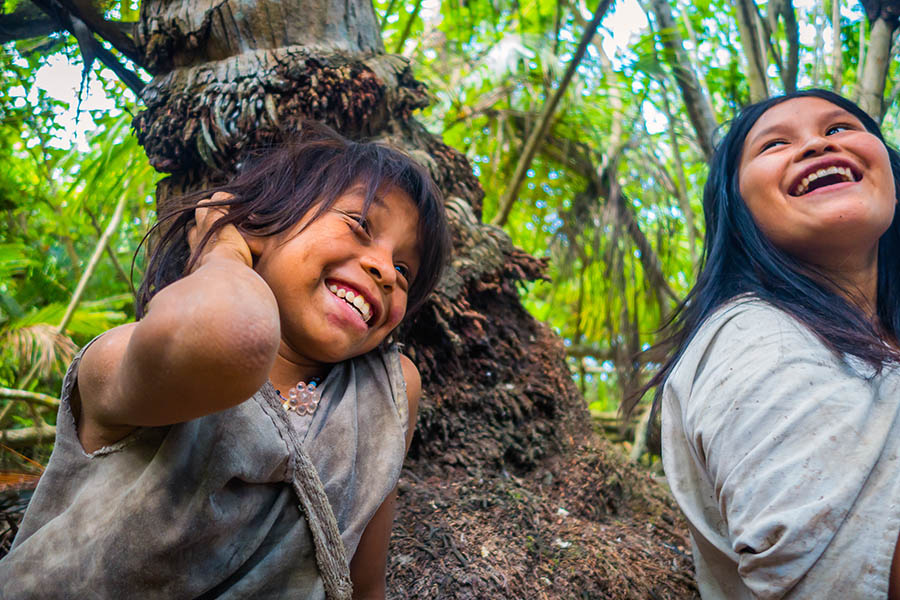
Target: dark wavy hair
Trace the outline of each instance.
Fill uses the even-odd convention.
[[[409,195],[418,209],[419,216],[417,237],[421,246],[419,270],[409,289],[407,316],[419,309],[437,284],[450,251],[451,242],[441,194],[427,170],[402,152],[379,142],[356,142],[345,138],[326,126],[312,121],[304,122],[295,137],[274,147],[258,151],[245,160],[237,175],[227,184],[188,194],[174,201],[144,239],[155,237],[143,281],[136,298],[136,316],[142,317],[151,298],[162,289],[185,275],[206,244],[217,231],[229,224],[235,225],[239,231],[261,237],[276,235],[292,228],[311,210],[315,209],[313,220],[325,213],[341,195],[353,186],[362,184],[366,187],[363,215],[368,211],[378,191],[386,186],[396,187]],[[232,199],[208,204],[228,207],[228,214],[214,223],[192,255],[187,242],[187,233],[195,223],[194,210],[198,203],[219,191],[231,194]]]
[[[703,259],[696,283],[665,326],[664,331],[673,332],[653,350],[668,350],[669,356],[644,389],[656,388],[652,414],[657,413],[664,383],[687,346],[706,319],[721,305],[742,294],[751,294],[788,313],[802,323],[835,353],[854,355],[879,371],[885,364],[900,359],[900,352],[885,343],[886,338],[895,339],[900,331],[900,227],[896,210],[892,223],[879,240],[877,284],[877,322],[872,322],[859,306],[847,299],[855,291],[846,289],[822,272],[777,248],[758,228],[739,192],[739,164],[746,135],[760,116],[775,105],[796,98],[812,97],[824,99],[857,117],[868,131],[879,139],[887,149],[895,184],[895,196],[900,198],[900,154],[885,141],[878,124],[854,103],[830,91],[819,89],[808,89],[764,100],[746,107],[731,122],[729,131],[718,144],[709,165],[709,174],[702,198],[706,228]],[[640,398],[635,398],[624,409],[629,412]]]

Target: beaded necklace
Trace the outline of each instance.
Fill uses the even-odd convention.
[[[318,388],[322,378],[314,377],[307,383],[300,381],[289,389],[287,398],[277,389],[276,394],[280,400],[283,408],[287,411],[293,411],[302,416],[306,415],[310,415],[314,413],[320,401],[321,394]]]

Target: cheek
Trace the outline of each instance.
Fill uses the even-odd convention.
[[[401,303],[396,303],[390,310],[387,322],[388,326],[392,329],[400,323],[405,315],[406,309],[406,302],[405,300]]]

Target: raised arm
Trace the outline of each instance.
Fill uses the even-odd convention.
[[[79,369],[78,392],[81,404],[79,430],[83,445],[98,447],[120,438],[136,426],[157,426],[181,422],[233,406],[247,399],[266,381],[280,342],[279,318],[275,298],[266,284],[253,270],[250,250],[234,226],[226,226],[210,241],[192,273],[163,289],[149,302],[147,315],[140,321],[110,330],[86,350]],[[192,247],[221,214],[221,209],[197,208],[197,226],[189,235]]]

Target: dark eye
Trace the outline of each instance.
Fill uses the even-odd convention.
[[[828,128],[825,135],[832,135],[836,133],[840,133],[841,132],[850,130],[850,127],[846,125],[835,125]]]
[[[761,151],[765,151],[773,147],[781,145],[786,144],[786,142],[782,140],[777,139],[766,142],[761,148]]]
[[[371,226],[368,220],[360,214],[357,214],[340,211],[348,220],[348,225],[352,231],[371,237]]]
[[[409,268],[402,264],[394,265],[395,270],[405,279],[409,280],[410,271]]]
[[[370,224],[368,220],[361,216],[355,216],[354,219],[356,222],[355,228],[364,231],[367,235],[371,235],[371,228]]]

